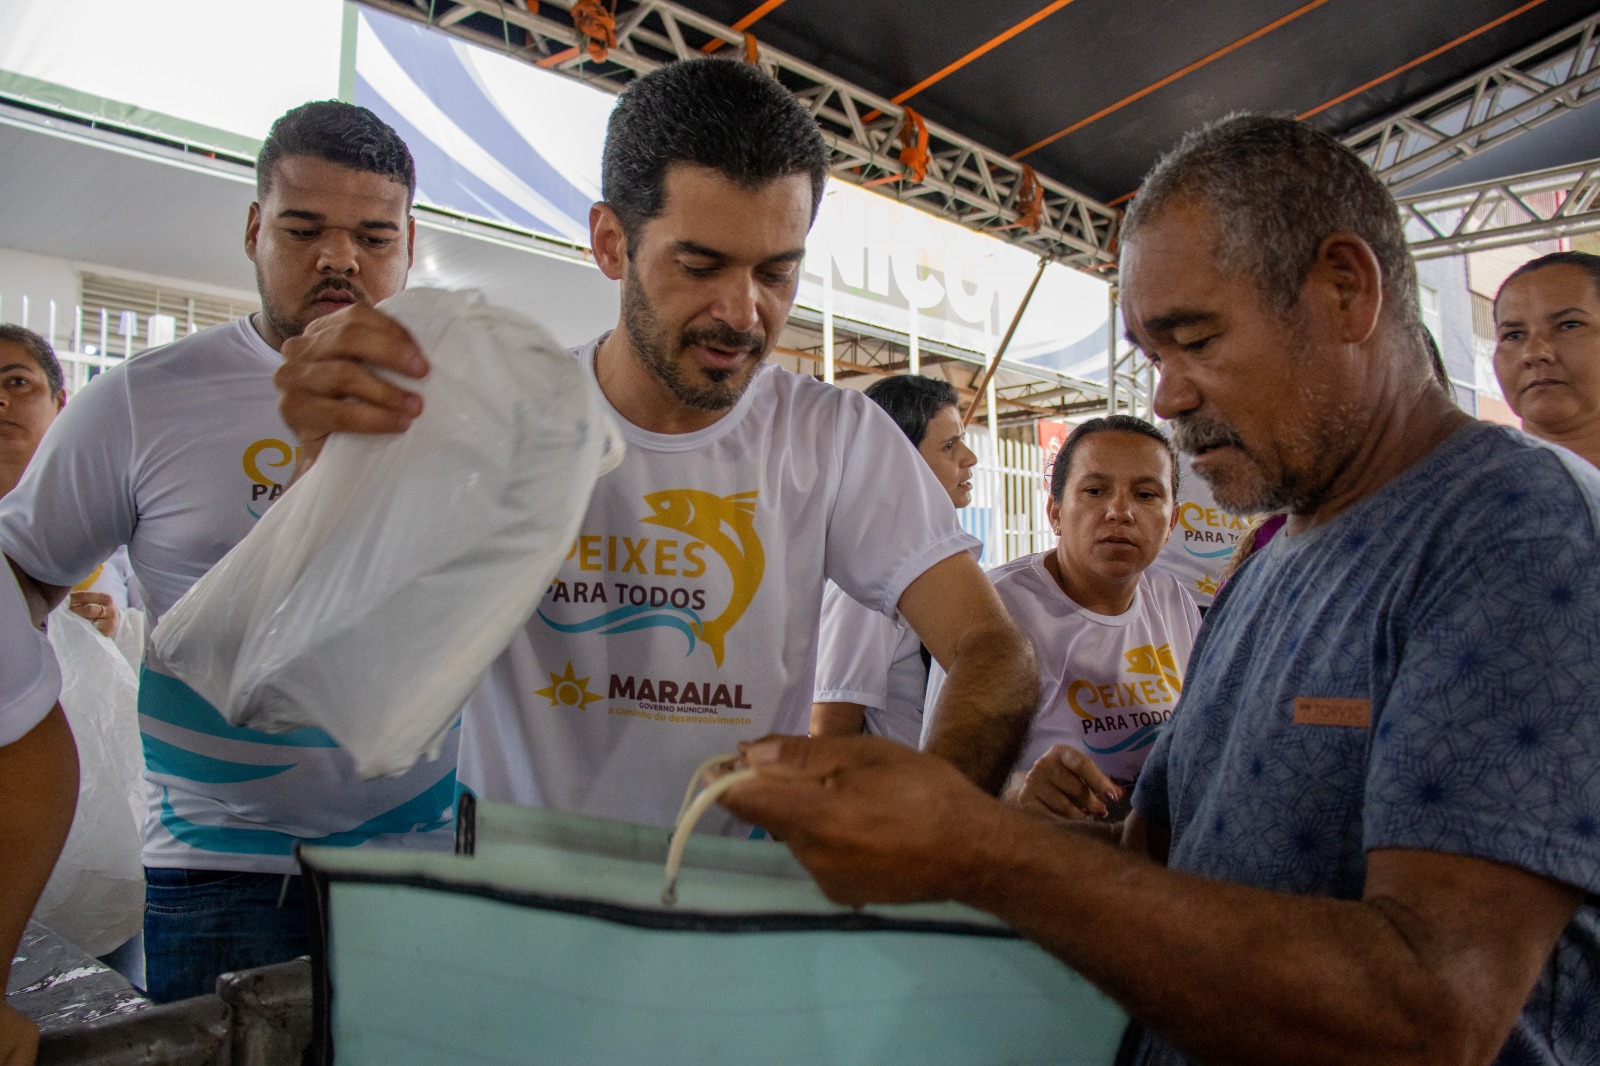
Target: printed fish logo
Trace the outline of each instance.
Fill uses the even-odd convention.
[[[1131,671],[1136,673],[1160,676],[1169,684],[1175,694],[1182,691],[1182,678],[1169,643],[1158,646],[1148,645],[1133,649],[1125,653],[1125,658]]]
[[[712,649],[716,664],[720,667],[723,661],[725,637],[747,609],[761,583],[765,562],[764,551],[754,525],[756,491],[752,491],[720,497],[708,492],[692,489],[674,489],[647,494],[644,499],[654,513],[639,520],[674,530],[703,542],[721,557],[732,575],[733,591],[726,608],[715,618],[699,623],[700,638]]]
[[[252,484],[261,488],[252,491],[252,501],[263,498],[263,490],[276,490],[265,495],[269,504],[282,490],[282,485],[290,479],[286,476],[280,482],[262,471],[261,462],[265,455],[267,467],[292,470],[301,457],[301,448],[273,438],[266,438],[255,442],[248,446],[242,456],[242,468]],[[262,512],[247,504],[247,510],[253,519],[260,519]]]

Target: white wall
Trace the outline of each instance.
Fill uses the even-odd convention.
[[[70,337],[73,310],[79,295],[78,275],[75,265],[67,260],[8,249],[0,247],[0,321],[25,325],[42,334],[47,332],[50,300],[57,304],[57,337]],[[23,320],[23,296],[28,298],[27,322]]]

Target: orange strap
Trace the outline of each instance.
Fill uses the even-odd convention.
[[[747,32],[744,38],[744,51],[745,61],[751,64],[757,64],[759,61],[759,46],[757,40],[754,35]]]
[[[921,182],[925,177],[930,160],[929,147],[929,136],[925,122],[919,114],[910,108],[904,108],[904,119],[899,134],[900,147],[899,157],[906,170],[906,175],[914,181]]]
[[[1043,205],[1042,188],[1032,167],[1024,164],[1021,182],[1017,194],[1017,207],[1019,214],[1017,225],[1034,232],[1038,231],[1042,225]]]
[[[586,46],[590,57],[597,62],[605,61],[610,49],[616,47],[615,16],[598,0],[578,0],[570,10],[574,26],[580,35],[579,47]]]
[[[999,232],[1016,228],[1024,228],[1036,233],[1042,226],[1044,208],[1042,187],[1033,168],[1027,165],[1023,165],[1021,177],[1017,187],[1015,207],[1018,213],[1018,218],[1016,222],[989,228],[989,232]]]

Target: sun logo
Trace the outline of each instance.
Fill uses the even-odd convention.
[[[1219,583],[1213,578],[1208,575],[1204,575],[1196,580],[1195,587],[1198,592],[1208,595],[1215,595],[1219,587]]]
[[[561,675],[550,673],[551,686],[534,691],[536,695],[544,696],[550,699],[552,706],[568,706],[583,709],[589,704],[604,698],[588,690],[589,677],[575,678],[573,665],[570,660]]]

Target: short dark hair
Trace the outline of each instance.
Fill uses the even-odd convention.
[[[1297,306],[1301,290],[1323,241],[1337,230],[1354,233],[1370,245],[1381,270],[1384,307],[1392,322],[1409,327],[1421,319],[1414,265],[1393,196],[1363,160],[1334,137],[1303,122],[1284,117],[1233,115],[1189,133],[1152,169],[1128,208],[1118,238],[1125,246],[1142,226],[1176,203],[1189,202],[1208,208],[1212,221],[1215,261],[1229,272],[1252,278],[1267,305],[1284,318]]]
[[[309,156],[355,170],[373,173],[406,186],[409,198],[415,198],[415,168],[411,153],[398,133],[368,108],[336,100],[312,101],[292,109],[274,121],[259,153],[256,165],[258,199],[267,196],[274,174],[274,168],[283,159],[296,156]]]
[[[912,374],[903,374],[880,379],[864,390],[864,394],[887,412],[914,446],[920,446],[926,436],[929,422],[946,408],[956,405],[959,401],[955,388],[948,381]]]
[[[10,342],[22,346],[45,374],[52,399],[59,398],[64,387],[64,376],[62,368],[49,342],[42,336],[19,325],[11,324],[0,324],[0,342]]]
[[[1600,256],[1580,251],[1560,251],[1541,256],[1521,265],[1509,274],[1496,293],[1494,306],[1497,313],[1499,297],[1510,283],[1520,277],[1548,267],[1561,266],[1575,266],[1587,272],[1598,294],[1600,291]]]
[[[673,62],[631,82],[619,97],[609,119],[602,161],[602,198],[618,215],[631,252],[641,226],[663,211],[665,173],[674,162],[711,168],[744,188],[755,189],[777,179],[805,173],[812,181],[813,221],[824,191],[828,170],[828,152],[817,123],[809,111],[781,84],[753,65],[731,59],[707,58]]]
[[[1073,454],[1082,441],[1095,434],[1107,432],[1122,432],[1140,434],[1158,441],[1169,456],[1172,470],[1171,489],[1175,502],[1180,480],[1180,469],[1177,451],[1172,442],[1152,424],[1135,416],[1117,414],[1090,419],[1074,428],[1063,443],[1053,462],[1050,473],[1050,499],[1059,504],[1062,500]]]

